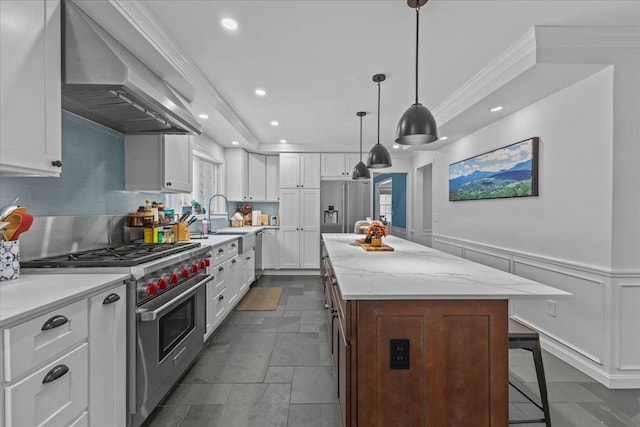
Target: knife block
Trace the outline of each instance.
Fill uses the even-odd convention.
[[[190,234],[189,227],[186,223],[182,222],[178,222],[172,226],[174,231],[174,235],[176,236],[176,240],[179,241],[189,241],[190,239]]]

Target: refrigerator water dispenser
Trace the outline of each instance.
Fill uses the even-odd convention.
[[[334,209],[334,205],[329,205],[327,210],[324,211],[324,224],[338,224],[339,222],[338,215],[338,211]]]

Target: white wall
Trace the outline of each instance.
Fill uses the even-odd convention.
[[[434,213],[440,216],[440,222],[435,224],[434,233],[591,266],[605,269],[611,266],[612,186],[612,69],[610,68],[523,109],[440,150],[441,157],[435,165],[436,188],[434,194]],[[448,165],[468,158],[534,136],[539,136],[539,197],[448,202]]]
[[[413,164],[415,180],[420,176],[418,169],[426,164],[434,164],[433,216],[434,248],[557,287],[572,293],[572,297],[551,302],[556,308],[555,316],[548,313],[550,301],[545,300],[511,301],[511,314],[530,323],[541,332],[543,347],[612,388],[640,387],[640,342],[637,338],[637,326],[640,322],[639,301],[640,243],[633,239],[620,238],[620,223],[628,225],[628,218],[622,215],[638,205],[638,194],[630,193],[629,183],[619,184],[626,179],[633,181],[638,174],[627,157],[633,157],[638,147],[629,142],[634,128],[628,119],[629,111],[639,112],[640,107],[617,83],[620,70],[612,66],[434,152],[417,152]],[[539,197],[455,202],[448,202],[448,164],[456,162],[534,136],[540,137],[539,178]],[[421,215],[421,191],[417,184],[413,215]],[[625,121],[615,115],[622,109]],[[627,270],[618,270],[622,264]]]

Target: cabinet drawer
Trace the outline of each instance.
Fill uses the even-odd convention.
[[[88,344],[86,343],[37,371],[16,384],[5,387],[5,397],[7,416],[7,427],[16,426],[58,426],[69,425],[78,419],[82,412],[87,410],[88,382]],[[45,383],[45,378],[56,370],[64,372],[65,367],[69,370],[58,378]]]
[[[227,253],[227,257],[230,258],[237,254],[238,254],[239,244],[238,240],[234,240],[234,241],[227,243],[226,249]]]
[[[220,323],[224,317],[227,311],[228,304],[227,303],[227,297],[226,288],[223,288],[220,293],[215,296],[212,306],[213,308],[214,318],[213,323],[214,327]]]
[[[212,253],[213,258],[212,261],[213,266],[216,266],[226,260],[227,256],[227,252],[226,245],[223,244],[223,245],[216,247],[212,249],[213,255]]]
[[[226,265],[222,264],[215,267],[214,268],[211,273],[214,275],[214,279],[212,280],[213,294],[216,295],[224,288],[226,271],[225,269]]]
[[[31,369],[82,340],[86,340],[88,331],[88,316],[87,299],[57,309],[11,328],[4,329],[5,381],[11,381],[16,377]]]

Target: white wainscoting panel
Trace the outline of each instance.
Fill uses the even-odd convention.
[[[465,258],[475,262],[483,264],[506,272],[510,272],[511,268],[511,261],[510,257],[502,255],[479,249],[473,249],[467,247],[464,251]]]
[[[618,369],[623,370],[640,370],[640,282],[635,283],[621,282],[618,288],[618,308],[617,313],[619,326],[618,347]]]
[[[463,257],[463,246],[446,242],[438,239],[434,237],[433,242],[433,248],[442,251],[456,256]]]
[[[516,259],[513,263],[513,273],[572,293],[572,297],[554,300],[551,304],[555,303],[555,317],[549,315],[549,300],[538,300],[516,301],[513,306],[515,315],[524,319],[542,331],[547,333],[597,363],[602,365],[606,347],[604,343],[605,327],[611,325],[605,325],[605,291],[604,282],[582,275],[564,271],[554,266],[538,264]]]

